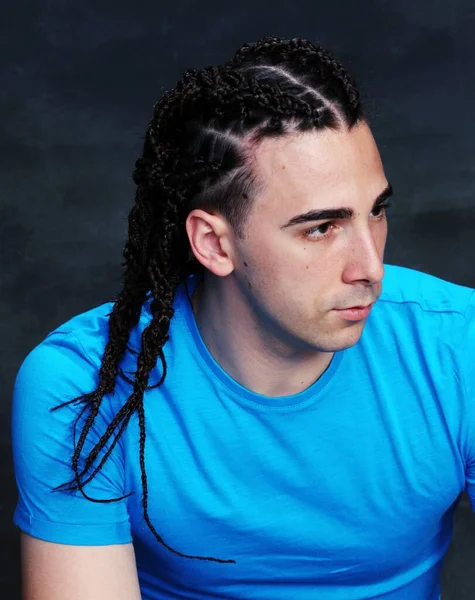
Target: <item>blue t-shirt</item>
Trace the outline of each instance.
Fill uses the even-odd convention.
[[[408,268],[386,265],[382,294],[369,316],[358,344],[335,354],[328,368],[312,386],[295,396],[269,398],[245,389],[218,366],[201,339],[184,285],[179,288],[165,354],[169,370],[163,386],[145,392],[146,449],[150,518],[158,533],[173,548],[187,555],[236,560],[228,564],[183,558],[169,551],[155,539],[143,519],[138,420],[135,413],[107,462],[84,490],[91,498],[114,498],[136,492],[122,501],[104,504],[87,501],[80,493],[51,492],[51,488],[71,479],[72,419],[82,407],[72,405],[52,413],[49,408],[95,388],[102,355],[108,336],[108,315],[113,305],[109,302],[72,318],[47,336],[25,359],[15,381],[13,404],[13,449],[19,496],[13,522],[34,537],[65,544],[102,545],[134,542],[142,599],[357,600],[438,600],[440,591],[440,571],[453,531],[453,514],[464,489],[475,507],[475,291]],[[115,393],[105,397],[86,450],[93,446],[131,392],[130,384],[120,378]],[[141,333],[151,319],[148,299],[130,339],[130,349],[138,351]],[[133,373],[137,357],[131,350],[121,364],[125,372]],[[160,360],[148,384],[159,380]],[[192,277],[187,284],[189,294],[197,281]]]

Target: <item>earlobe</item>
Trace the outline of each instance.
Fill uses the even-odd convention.
[[[209,213],[200,209],[196,209],[191,211],[186,220],[186,229],[192,252],[196,259],[206,268],[214,274],[218,276],[225,276],[230,274],[234,268],[232,257],[230,239],[230,229],[229,225],[223,217],[219,215]]]

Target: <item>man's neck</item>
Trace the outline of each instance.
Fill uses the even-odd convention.
[[[284,343],[264,328],[250,307],[248,302],[231,279],[209,277],[197,287],[192,298],[192,304],[198,328],[202,338],[210,353],[223,370],[244,387],[254,392],[270,397],[276,397],[294,395],[304,390],[314,383],[327,368],[331,361],[333,353],[314,351],[304,351],[291,347],[288,343]]]

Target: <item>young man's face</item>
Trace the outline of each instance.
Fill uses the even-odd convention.
[[[272,334],[293,346],[330,352],[346,348],[356,343],[361,335],[366,318],[351,322],[341,313],[335,310],[374,303],[381,293],[384,270],[383,257],[387,234],[387,223],[384,209],[374,207],[375,202],[388,187],[379,153],[369,127],[364,123],[357,126],[350,132],[320,131],[264,140],[257,149],[254,167],[264,186],[254,199],[243,239],[235,238],[235,268],[233,274],[258,321]],[[318,220],[310,212],[344,207],[353,211],[354,217]]]

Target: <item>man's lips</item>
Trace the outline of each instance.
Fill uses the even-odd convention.
[[[344,310],[359,309],[363,309],[367,308],[373,304],[374,303],[370,303],[368,304],[363,305],[351,306],[346,308],[338,309],[334,309],[337,310]]]

